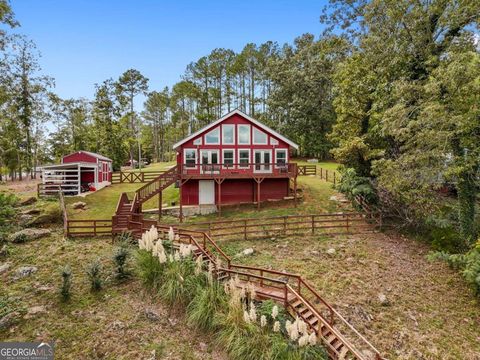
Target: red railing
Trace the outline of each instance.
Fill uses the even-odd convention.
[[[194,163],[190,164],[181,164],[180,173],[184,176],[209,177],[217,176],[230,177],[250,177],[254,176],[275,177],[295,177],[297,174],[297,163],[227,163],[217,164],[209,164]]]

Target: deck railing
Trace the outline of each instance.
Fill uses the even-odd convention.
[[[240,163],[223,163],[215,164],[189,163],[181,165],[180,172],[183,176],[189,175],[193,176],[206,177],[222,176],[223,177],[250,177],[254,176],[263,177],[294,177],[297,173],[297,163],[256,163],[242,162]]]
[[[141,171],[136,172],[132,171],[121,171],[117,172],[112,172],[111,184],[126,183],[144,183],[149,182],[165,172],[165,171]]]

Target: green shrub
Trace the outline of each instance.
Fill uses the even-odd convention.
[[[287,319],[288,315],[285,310],[282,306],[280,306],[272,300],[268,300],[260,303],[257,309],[259,316],[265,315],[267,319],[270,326],[273,326],[274,321],[278,321],[282,324],[284,324]],[[273,308],[277,306],[278,314],[274,320],[272,316]]]
[[[462,274],[465,279],[473,288],[477,296],[480,296],[480,241],[478,241],[476,247],[471,250],[465,254],[449,254],[445,252],[437,252],[429,254],[429,259],[434,260],[436,259],[445,261],[453,268],[461,271]]]
[[[72,282],[72,273],[71,269],[69,265],[67,265],[61,270],[62,282],[60,290],[60,294],[62,298],[63,301],[68,301],[70,298],[70,294]]]
[[[14,207],[17,202],[18,198],[12,194],[0,193],[0,228],[4,227],[10,223],[14,217],[16,211]]]
[[[127,262],[130,255],[130,250],[126,241],[121,241],[114,251],[113,260],[115,268],[114,273],[116,279],[121,281],[129,277],[131,273],[127,269]]]
[[[139,277],[144,285],[150,290],[159,290],[162,282],[163,275],[166,265],[160,263],[157,257],[153,256],[150,251],[140,249],[136,252],[136,256],[137,272]]]
[[[122,231],[122,232],[117,238],[117,242],[124,244],[136,243],[136,241],[131,232],[129,231]]]
[[[343,193],[352,201],[358,195],[363,197],[369,202],[374,202],[376,198],[375,191],[372,186],[368,178],[364,177],[358,176],[354,168],[350,168],[340,167],[339,170],[341,174],[341,178],[340,182],[336,185],[336,189]]]
[[[101,277],[102,267],[102,266],[99,259],[98,259],[89,264],[86,270],[86,273],[90,283],[92,292],[93,291],[98,291],[102,288],[102,284],[103,282]]]
[[[212,331],[217,330],[214,324],[214,319],[215,315],[221,312],[224,312],[228,304],[227,297],[221,284],[214,280],[211,285],[199,289],[190,303],[187,308],[188,323],[200,329]]]

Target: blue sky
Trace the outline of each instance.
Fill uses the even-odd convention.
[[[177,82],[188,64],[218,47],[230,48],[238,52],[247,42],[259,43],[271,40],[281,43],[290,42],[298,35],[307,32],[319,35],[323,29],[318,19],[325,1],[290,0],[264,1],[258,0],[216,1],[92,0],[11,0],[11,5],[21,26],[15,31],[26,35],[35,41],[42,55],[40,62],[44,73],[54,77],[56,82],[56,92],[62,97],[81,97],[92,98],[95,84],[111,77],[116,78],[128,68],[136,68],[149,78],[151,90],[160,90]]]

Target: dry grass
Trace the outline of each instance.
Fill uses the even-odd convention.
[[[262,266],[301,274],[362,333],[389,359],[461,359],[480,360],[480,304],[459,275],[442,263],[427,261],[428,246],[404,237],[379,233],[332,238],[311,236],[270,240],[244,241],[224,243],[220,245],[233,255],[250,246],[256,250],[253,256],[238,258],[245,264]],[[377,297],[384,293],[391,305],[383,306]],[[330,248],[336,248],[336,254],[332,257],[325,252]]]
[[[25,309],[35,306],[44,306],[47,311],[30,317],[26,315],[19,323],[6,332],[0,334],[1,341],[56,341],[56,358],[64,359],[225,359],[224,355],[217,353],[210,344],[210,339],[187,328],[186,323],[181,315],[170,313],[160,303],[144,292],[140,283],[134,278],[124,284],[116,284],[111,275],[113,267],[111,260],[113,250],[111,244],[104,239],[88,239],[69,241],[64,241],[58,231],[52,237],[13,247],[7,261],[13,264],[11,269],[2,275],[2,292],[17,299],[17,304]],[[100,256],[105,274],[109,277],[103,290],[96,294],[91,294],[84,270],[87,264]],[[61,279],[59,269],[67,263],[71,265],[73,272],[72,298],[69,303],[61,303],[58,290]],[[16,268],[27,265],[38,266],[38,271],[31,276],[14,281],[12,277]],[[158,321],[148,320],[144,312],[148,309],[154,310],[160,317]]]

